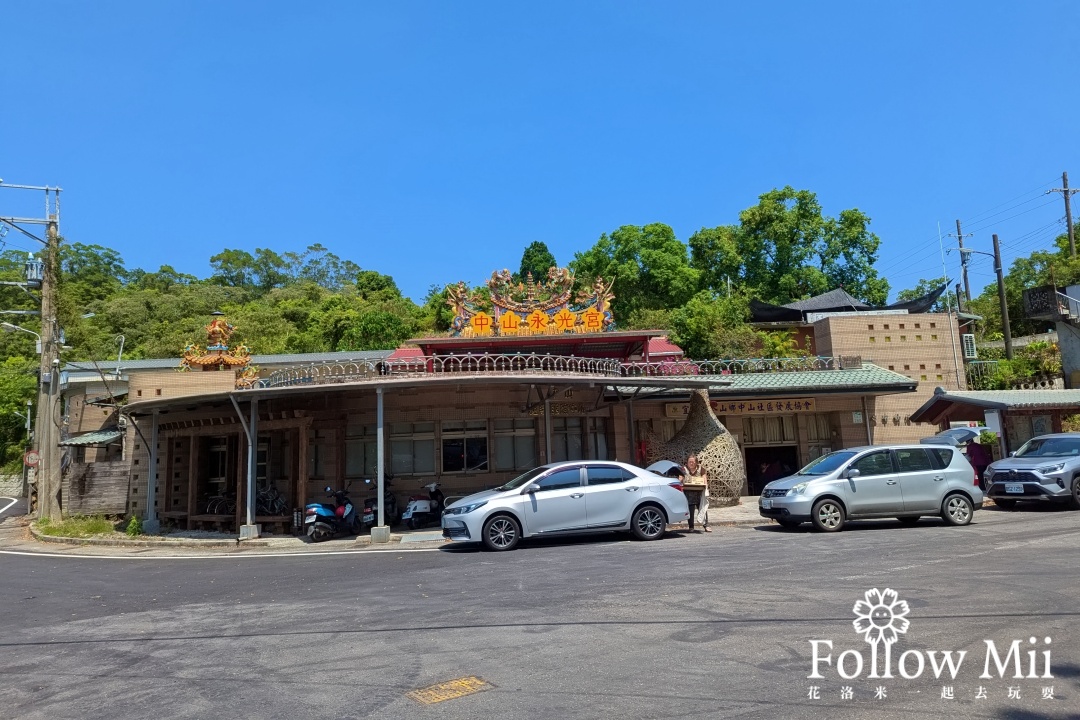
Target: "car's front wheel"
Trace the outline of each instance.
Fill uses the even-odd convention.
[[[644,505],[635,510],[631,522],[631,529],[634,536],[640,540],[656,540],[663,536],[666,530],[666,519],[662,510],[654,505]]]
[[[507,515],[497,515],[486,521],[482,530],[482,539],[484,546],[493,551],[506,551],[514,549],[520,540],[521,532],[520,526],[515,519]]]
[[[838,501],[829,498],[819,501],[813,506],[812,515],[812,522],[815,528],[824,532],[835,532],[840,530],[845,522],[845,511]]]
[[[973,514],[973,507],[972,503],[966,496],[958,494],[948,496],[944,501],[942,508],[942,517],[947,524],[955,526],[964,526],[971,522]]]
[[[1069,508],[1075,510],[1080,510],[1080,477],[1073,479],[1070,497],[1068,503]]]

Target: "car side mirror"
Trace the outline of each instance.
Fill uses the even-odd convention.
[[[851,479],[858,478],[861,474],[860,469],[852,468],[847,470],[844,474],[846,478]]]
[[[533,494],[541,489],[538,484],[531,484],[526,488],[525,492],[529,494]]]
[[[1013,457],[1016,455],[1016,451],[1010,451],[1008,454],[1009,457]]]

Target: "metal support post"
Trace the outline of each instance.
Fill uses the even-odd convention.
[[[144,513],[143,530],[149,534],[156,534],[160,528],[156,508],[156,495],[158,480],[158,444],[159,433],[158,410],[155,409],[152,414],[151,435],[149,445],[149,453],[146,500],[146,508]]]
[[[390,538],[390,528],[385,525],[385,514],[384,463],[385,459],[384,450],[384,422],[383,387],[376,387],[377,414],[376,433],[377,457],[377,526],[371,529],[371,543],[388,543]]]

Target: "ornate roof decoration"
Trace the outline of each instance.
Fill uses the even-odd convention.
[[[546,280],[537,282],[529,272],[524,282],[514,283],[509,270],[495,271],[487,282],[493,308],[492,316],[478,308],[481,298],[470,290],[463,281],[449,287],[447,303],[454,311],[455,316],[451,326],[451,335],[468,337],[490,335],[509,336],[600,332],[616,330],[610,307],[613,282],[599,277],[571,301],[575,279],[572,272],[567,268],[550,267]]]
[[[236,329],[222,317],[215,317],[205,328],[207,335],[207,344],[205,350],[195,343],[189,343],[184,349],[179,371],[189,371],[196,368],[203,370],[216,370],[233,369],[236,374],[236,388],[251,387],[258,379],[258,368],[250,364],[251,360],[250,349],[242,343],[230,348],[227,343]]]

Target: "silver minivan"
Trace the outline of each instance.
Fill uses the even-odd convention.
[[[957,448],[929,445],[896,445],[859,447],[836,451],[818,458],[794,475],[771,482],[764,487],[759,500],[759,511],[762,516],[775,519],[789,529],[809,520],[818,530],[829,532],[839,531],[848,520],[893,517],[903,522],[914,524],[921,516],[938,516],[951,525],[967,525],[984,500],[973,467]]]

